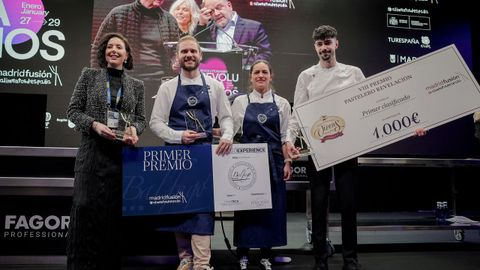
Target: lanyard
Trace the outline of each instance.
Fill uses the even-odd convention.
[[[110,82],[110,78],[107,74],[106,89],[107,87],[107,104],[109,108],[111,105],[111,95]],[[122,93],[122,87],[120,87],[117,92],[115,105],[114,109],[117,109],[118,104],[119,104]]]

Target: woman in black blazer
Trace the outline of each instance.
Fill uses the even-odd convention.
[[[101,69],[84,68],[73,92],[67,112],[68,119],[75,124],[75,129],[81,132],[81,143],[76,157],[75,168],[75,181],[67,245],[67,264],[69,270],[84,269],[121,269],[121,252],[120,247],[122,206],[122,147],[127,146],[134,146],[138,141],[138,137],[146,127],[144,108],[144,86],[143,82],[129,76],[123,70],[133,68],[133,61],[129,44],[125,37],[117,33],[108,33],[104,37],[98,49],[98,59]],[[135,115],[133,119],[128,120],[130,126],[125,130],[125,134],[117,134],[115,130],[120,130],[122,115],[125,119],[129,115]]]

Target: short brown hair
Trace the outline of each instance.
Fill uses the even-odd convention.
[[[314,29],[312,36],[312,37],[314,41],[319,40],[324,40],[330,38],[336,38],[338,34],[336,29],[333,27],[329,25],[321,25]]]
[[[201,52],[201,48],[199,43],[198,40],[194,37],[190,35],[185,35],[178,40],[176,50],[177,54],[179,51],[179,47],[180,43],[181,43],[188,40],[195,42],[197,45],[197,49],[198,47],[199,52]]]

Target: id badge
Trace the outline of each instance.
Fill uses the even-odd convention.
[[[115,111],[108,110],[107,113],[107,126],[110,128],[118,128],[119,124],[119,116],[120,116],[119,112]]]

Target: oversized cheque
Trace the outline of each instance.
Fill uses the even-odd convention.
[[[419,58],[415,61],[409,62],[372,76],[363,81],[326,95],[295,106],[294,111],[301,127],[306,140],[315,153],[312,155],[317,171],[393,143],[413,135],[415,129],[420,128],[430,129],[472,113],[480,108],[480,88],[454,44]]]

